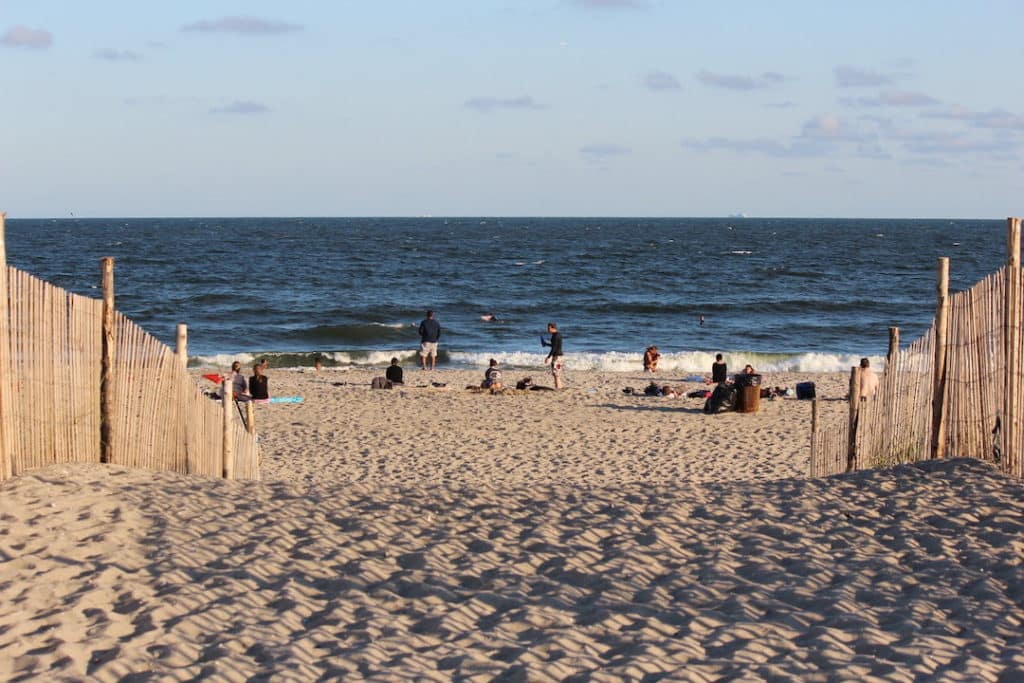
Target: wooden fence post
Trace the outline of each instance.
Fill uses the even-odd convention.
[[[255,434],[255,409],[252,401],[248,401],[246,404],[246,427],[249,434]]]
[[[818,471],[819,467],[816,466],[818,438],[818,400],[816,395],[811,404],[811,425],[810,448],[811,452],[810,463],[810,477],[818,476]]]
[[[892,326],[894,327],[889,327],[889,343],[886,364],[887,369],[890,366],[899,350],[900,338],[900,334],[899,327]]]
[[[860,404],[860,387],[861,379],[859,366],[853,366],[851,372],[849,387],[849,410],[847,464],[846,472],[852,472],[856,470],[857,460],[857,434],[858,416]]]
[[[232,414],[234,407],[232,379],[229,377],[222,382],[223,422],[222,459],[222,474],[225,479],[234,479],[233,438]]]
[[[1022,425],[1020,388],[1022,353],[1020,344],[1022,315],[1021,280],[1021,218],[1007,218],[1007,262],[1005,272],[1003,333],[1004,339],[1004,363],[1002,421],[1002,435],[1003,471],[1020,477],[1024,475],[1021,466],[1021,429]]]
[[[187,325],[183,323],[178,323],[176,329],[176,355],[183,368],[187,368],[188,357],[187,352],[188,342]]]
[[[114,401],[113,373],[115,300],[114,299],[114,258],[105,256],[101,261],[101,274],[103,298],[102,317],[101,370],[100,387],[100,463],[112,463],[113,450],[112,446]]]
[[[932,393],[932,428],[930,454],[930,458],[941,458],[946,456],[946,372],[948,337],[948,324],[949,302],[948,298],[949,264],[949,257],[940,257],[938,261],[937,282],[937,307],[935,319],[935,336]]]
[[[10,313],[5,238],[5,213],[0,212],[0,481],[10,478],[13,474],[12,452],[13,444],[10,404],[12,400],[13,382],[11,375],[10,352],[10,330],[9,325]]]

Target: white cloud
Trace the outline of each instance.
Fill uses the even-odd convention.
[[[882,92],[876,97],[840,98],[840,103],[845,105],[852,106],[880,107],[884,106],[895,107],[918,107],[938,105],[940,101],[924,93],[906,91],[888,90]]]
[[[654,91],[681,90],[681,83],[673,76],[665,72],[658,71],[654,71],[647,74],[644,79],[644,84],[647,89]]]
[[[580,151],[583,155],[590,157],[599,157],[603,158],[627,155],[631,153],[632,149],[612,143],[599,143],[597,144],[590,144],[581,148]]]
[[[726,89],[744,91],[759,90],[791,80],[784,75],[774,72],[765,72],[758,76],[751,76],[723,74],[702,70],[696,76],[697,80],[706,86]]]
[[[854,66],[844,65],[834,67],[834,73],[838,87],[866,87],[887,85],[893,83],[893,76],[875,71]]]
[[[530,96],[523,95],[518,97],[508,98],[486,97],[476,97],[466,100],[463,105],[467,108],[474,109],[482,113],[489,113],[496,110],[539,110],[547,108],[538,103]]]
[[[267,106],[261,103],[253,101],[235,101],[227,105],[219,107],[210,108],[209,113],[214,114],[249,115],[269,113],[270,109]]]
[[[648,3],[643,0],[576,0],[577,4],[586,9],[598,10],[613,9],[644,9],[648,7]]]
[[[703,140],[689,139],[682,141],[681,146],[686,149],[702,152],[716,152],[723,151],[745,153],[763,154],[771,157],[788,158],[809,158],[826,156],[832,147],[819,141],[803,140],[796,140],[790,143],[781,142],[767,138],[741,139],[733,139],[721,137],[714,137]]]
[[[33,29],[22,25],[18,25],[7,30],[0,39],[0,45],[32,49],[48,49],[53,43],[53,37],[50,32],[42,29]]]
[[[941,110],[923,113],[920,116],[927,118],[963,121],[969,125],[977,128],[1010,130],[1011,131],[1024,131],[1024,116],[1000,109],[995,109],[982,112],[974,111],[958,105]]]
[[[814,117],[806,122],[802,129],[801,137],[809,139],[858,142],[864,141],[866,136],[844,119],[834,114],[823,114]]]
[[[126,50],[119,50],[111,48],[102,48],[96,50],[93,55],[97,59],[114,62],[138,62],[142,60],[141,55],[132,51]]]
[[[302,30],[303,26],[275,20],[269,20],[252,17],[229,16],[214,20],[203,20],[183,25],[180,30],[184,32],[215,33],[231,33],[243,35],[275,35],[293,32]]]

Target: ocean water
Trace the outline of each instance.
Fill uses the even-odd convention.
[[[663,354],[661,367],[677,372],[707,372],[715,352],[723,352],[733,367],[749,361],[762,370],[828,371],[848,369],[863,354],[880,360],[887,350],[888,326],[899,326],[907,343],[924,332],[934,316],[937,257],[951,257],[951,290],[965,289],[1005,262],[1005,221],[704,218],[219,218],[7,220],[8,263],[72,291],[99,297],[99,258],[114,256],[117,308],[173,347],[177,322],[188,323],[192,365],[220,365],[267,355],[273,367],[310,365],[315,354],[322,354],[326,365],[384,365],[394,354],[412,364],[418,344],[417,325],[427,308],[433,308],[443,329],[440,365],[482,368],[491,356],[512,367],[538,367],[546,352],[539,342],[549,320],[557,322],[563,334],[569,368],[638,371],[643,348],[655,343]],[[496,323],[480,320],[487,312],[498,315]]]

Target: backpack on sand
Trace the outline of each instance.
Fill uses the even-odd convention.
[[[736,404],[737,390],[735,386],[723,383],[719,383],[716,387],[709,398],[706,401],[703,409],[705,413],[709,414],[733,410]]]

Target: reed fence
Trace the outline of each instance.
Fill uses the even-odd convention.
[[[1006,473],[1024,479],[1021,448],[1024,444],[1024,347],[1022,278],[1020,264],[1020,218],[1008,219],[1008,265],[982,279],[968,290],[948,296],[948,259],[940,259],[937,312],[932,327],[903,351],[892,347],[875,396],[861,402],[858,393],[860,368],[852,368],[848,414],[825,421],[812,420],[810,476],[823,476],[867,468],[884,467],[938,457],[969,457],[990,460]]]
[[[171,350],[112,307],[112,260],[104,263],[104,275],[109,264],[110,287],[104,278],[105,301],[73,294],[6,264],[2,217],[0,213],[0,304],[6,301],[6,310],[0,311],[0,481],[33,468],[68,462],[105,462],[121,465],[219,477],[259,479],[259,455],[257,439],[234,415],[233,401],[228,400],[228,410],[205,395],[185,367],[184,355]]]

